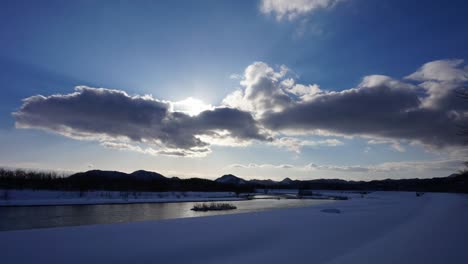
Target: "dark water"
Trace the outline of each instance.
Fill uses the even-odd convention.
[[[24,207],[0,207],[0,231],[26,229],[54,227],[99,224],[118,223],[139,221],[169,219],[240,213],[251,212],[283,208],[310,206],[320,204],[334,202],[329,200],[309,200],[283,199],[279,200],[273,199],[253,199],[255,200],[237,201],[228,202],[238,207],[234,210],[201,212],[197,212],[190,210],[197,202],[161,203],[121,204],[93,205],[44,206]]]

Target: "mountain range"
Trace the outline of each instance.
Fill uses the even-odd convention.
[[[150,182],[154,185],[164,185],[168,188],[176,188],[187,185],[187,183],[198,186],[210,186],[210,190],[218,188],[225,189],[223,186],[233,186],[241,188],[262,188],[299,189],[303,188],[318,189],[357,190],[389,190],[412,191],[436,191],[459,192],[468,192],[468,173],[453,174],[449,176],[445,177],[425,179],[391,179],[367,181],[350,181],[339,179],[294,180],[287,178],[280,181],[276,181],[269,179],[257,180],[259,179],[247,180],[231,174],[224,175],[214,180],[196,178],[186,179],[182,179],[175,177],[170,178],[156,172],[141,170],[136,171],[132,173],[126,173],[115,171],[111,171],[91,170],[91,171],[77,173],[70,176],[69,179],[74,181],[125,182]]]

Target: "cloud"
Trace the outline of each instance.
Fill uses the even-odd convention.
[[[229,76],[229,79],[238,80],[238,79],[242,79],[242,75],[238,74],[234,74],[236,73],[232,74]]]
[[[197,115],[202,112],[208,110],[214,110],[215,107],[211,106],[213,105],[203,103],[201,100],[190,97],[189,97],[185,99],[184,100],[175,102],[171,104],[173,108],[172,111],[185,113],[191,116],[193,116]]]
[[[387,162],[374,166],[370,166],[371,171],[381,172],[394,171],[453,171],[453,172],[462,168],[463,168],[464,160],[460,159],[448,159],[446,160],[422,161],[393,162]]]
[[[345,144],[341,141],[337,139],[333,139],[317,140],[316,141],[310,140],[302,140],[297,138],[289,137],[282,137],[272,141],[271,144],[276,145],[274,146],[285,148],[291,151],[295,152],[299,154],[300,153],[302,148],[305,147],[324,147],[322,146],[330,147],[334,147],[343,145]]]
[[[311,163],[303,167],[306,170],[325,170],[329,171],[348,172],[368,172],[371,170],[367,167],[358,165],[348,166],[325,165],[319,165],[312,163]]]
[[[266,113],[271,112],[280,112],[293,104],[295,100],[304,101],[311,99],[313,96],[321,93],[319,86],[315,84],[311,85],[295,84],[294,78],[287,78],[292,72],[284,65],[274,68],[263,62],[255,62],[246,68],[240,82],[243,89],[238,89],[225,97],[222,104],[226,106],[240,109],[246,111],[252,112],[256,117],[260,117]]]
[[[245,69],[243,79],[242,77],[240,84],[245,88],[242,90],[237,90],[230,94],[223,100],[223,104],[227,106],[236,108],[254,113],[257,117],[268,111],[272,111],[277,112],[282,110],[290,104],[292,100],[281,87],[283,85],[280,81],[289,71],[287,67],[281,65],[277,71],[265,63],[261,62],[254,62]]]
[[[165,148],[161,145],[159,149],[157,149],[150,147],[144,147],[128,143],[120,142],[105,141],[100,143],[101,146],[111,149],[126,151],[130,151],[153,156],[162,155],[170,156],[191,157],[204,157],[210,153],[212,151],[207,147],[187,149],[183,149]]]
[[[227,168],[232,168],[251,169],[258,169],[256,168],[263,169],[289,169],[296,168],[294,165],[286,164],[275,165],[271,164],[262,164],[250,163],[250,164],[243,165],[245,164],[232,164],[227,166]]]
[[[468,119],[468,105],[466,101],[456,96],[456,90],[466,90],[468,67],[464,66],[463,60],[439,60],[425,64],[414,73],[401,80],[382,75],[365,76],[357,87],[341,91],[324,91],[316,84],[299,84],[286,66],[272,67],[263,62],[255,62],[247,67],[240,82],[242,87],[227,96],[223,101],[223,105],[251,112],[258,121],[273,134],[282,133],[288,135],[311,134],[326,136],[358,136],[370,140],[370,144],[390,144],[393,149],[401,152],[405,151],[400,141],[412,144],[417,143],[433,149],[458,148],[464,145],[464,140],[458,136],[460,124],[466,123]],[[285,139],[276,139],[271,143],[298,152],[302,146],[316,144],[298,139],[285,137]]]
[[[428,82],[417,85],[380,75],[366,76],[356,88],[335,92],[311,92],[307,100],[295,100],[280,111],[269,111],[262,115],[261,122],[265,127],[275,132],[298,131],[306,131],[311,132],[319,130],[338,135],[359,136],[367,138],[375,138],[400,141],[404,140],[438,148],[463,145],[463,139],[457,136],[459,129],[457,125],[466,122],[468,118],[467,114],[468,106],[465,101],[457,97],[454,91],[458,89],[466,89],[461,82],[451,82],[447,83],[448,77],[444,77],[444,81],[432,81],[432,87],[428,88]],[[445,64],[446,67],[455,67],[461,64]],[[459,76],[455,75],[452,80],[460,81]],[[447,73],[453,70],[447,68]]]
[[[426,63],[415,72],[407,76],[406,79],[421,81],[431,81],[454,82],[464,82],[468,81],[468,66],[463,67],[464,60],[460,59],[453,59],[451,60],[438,60]]]
[[[369,140],[367,143],[372,145],[383,144],[388,144],[392,147],[391,148],[399,152],[405,152],[406,150],[399,142],[395,140],[377,139],[371,139],[373,140]]]
[[[464,85],[468,80],[468,66],[464,65],[464,61],[459,59],[455,59],[453,60],[439,60],[431,62],[425,64],[414,73],[405,77],[406,80],[423,82],[418,86],[424,89],[427,96],[423,102],[424,107],[434,109],[445,109],[452,108],[468,110],[468,105],[464,100],[452,95],[458,91],[459,92],[466,91],[466,85]]]
[[[404,151],[402,144],[421,144],[430,149],[448,149],[452,151],[462,148],[467,141],[458,136],[460,124],[468,123],[468,103],[455,95],[457,90],[467,90],[466,66],[462,60],[440,60],[425,64],[414,73],[401,80],[381,75],[372,75],[364,77],[359,85],[354,88],[338,91],[323,90],[316,84],[302,84],[297,82],[297,76],[284,65],[273,67],[263,62],[256,62],[248,66],[239,80],[241,88],[227,95],[218,107],[206,104],[199,100],[192,98],[177,102],[163,101],[150,96],[128,95],[125,91],[78,86],[73,93],[46,96],[38,95],[25,98],[19,110],[13,113],[17,128],[27,128],[42,129],[80,140],[93,140],[108,148],[126,150],[153,155],[189,156],[194,157],[206,156],[211,150],[210,145],[231,146],[249,146],[254,140],[266,142],[271,145],[299,153],[303,147],[332,147],[342,145],[342,141],[335,139],[312,140],[304,138],[305,134],[330,137],[362,137],[370,144],[388,144],[397,151]]]
[[[71,138],[98,141],[107,147],[125,149],[145,153],[184,156],[198,156],[209,151],[210,142],[201,140],[200,136],[205,135],[211,138],[228,137],[233,141],[267,140],[250,113],[236,109],[221,107],[203,111],[193,116],[172,109],[179,109],[181,105],[155,99],[150,96],[131,96],[120,90],[80,86],[75,88],[75,92],[70,94],[45,96],[38,95],[24,99],[21,108],[13,114],[16,120],[16,128],[32,128],[41,129],[57,133]],[[132,143],[151,145],[151,148],[142,148]]]
[[[289,89],[286,91],[296,96],[301,100],[303,101],[307,101],[312,99],[317,95],[323,92],[317,84],[310,85],[296,84]]]
[[[444,160],[415,161],[395,162],[388,162],[372,165],[325,165],[312,163],[305,165],[288,165],[282,164],[278,165],[270,164],[260,164],[252,163],[244,165],[245,164],[233,164],[228,166],[229,168],[252,169],[284,169],[284,168],[307,172],[314,171],[330,171],[348,173],[386,173],[397,172],[404,173],[417,172],[434,171],[453,172],[464,167],[463,166],[464,160],[460,159],[448,159]]]
[[[365,76],[357,87],[341,91],[324,91],[316,84],[299,84],[286,66],[274,68],[263,62],[255,62],[247,67],[240,82],[242,87],[227,96],[223,101],[223,105],[251,112],[258,121],[273,134],[282,133],[288,135],[311,134],[326,136],[362,137],[368,139],[370,144],[390,144],[393,149],[402,152],[406,150],[400,142],[421,144],[433,149],[458,148],[464,145],[464,140],[458,136],[460,124],[466,123],[468,119],[468,103],[455,95],[457,90],[466,90],[466,80],[465,76],[467,69],[462,60],[440,60],[425,64],[414,73],[401,80],[382,75]],[[285,136],[284,139],[275,139],[272,144],[297,152],[305,145],[316,145],[317,142],[307,141]]]
[[[277,20],[281,20],[285,18],[289,20],[293,20],[297,18],[314,12],[321,9],[326,9],[331,8],[340,2],[345,0],[262,0],[260,4],[260,11],[265,14],[273,14]]]

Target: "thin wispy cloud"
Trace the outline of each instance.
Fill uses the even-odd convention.
[[[392,173],[390,172],[407,173],[411,176],[411,172],[417,171],[420,173],[437,170],[438,171],[452,171],[457,168],[459,169],[463,168],[464,159],[447,159],[445,160],[421,161],[386,162],[373,165],[327,165],[314,163],[310,163],[305,165],[299,165],[281,164],[277,165],[273,164],[258,164],[254,163],[246,164],[232,164],[228,166],[229,168],[244,169],[291,169],[299,171],[307,171],[311,172],[316,171],[330,171],[346,173]]]
[[[288,149],[286,150],[292,151],[298,154],[302,153],[301,152],[302,148],[307,147],[315,148],[324,147],[335,147],[344,145],[344,143],[337,139],[312,140],[307,140],[291,137],[282,137],[272,141],[271,144],[278,147]]]
[[[321,9],[328,9],[333,7],[340,2],[342,2],[345,0],[262,0],[260,4],[260,11],[264,14],[270,14],[276,17],[279,21],[284,19],[293,20],[299,17],[311,14]]]

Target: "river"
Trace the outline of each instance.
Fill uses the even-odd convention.
[[[238,207],[234,210],[219,211],[197,212],[190,210],[197,202],[157,203],[115,204],[85,205],[47,206],[5,207],[0,207],[0,231],[41,228],[99,224],[120,223],[140,221],[157,220],[206,216],[253,212],[284,208],[312,206],[320,204],[334,202],[329,200],[293,199],[254,199],[252,200],[232,201],[228,202]]]

